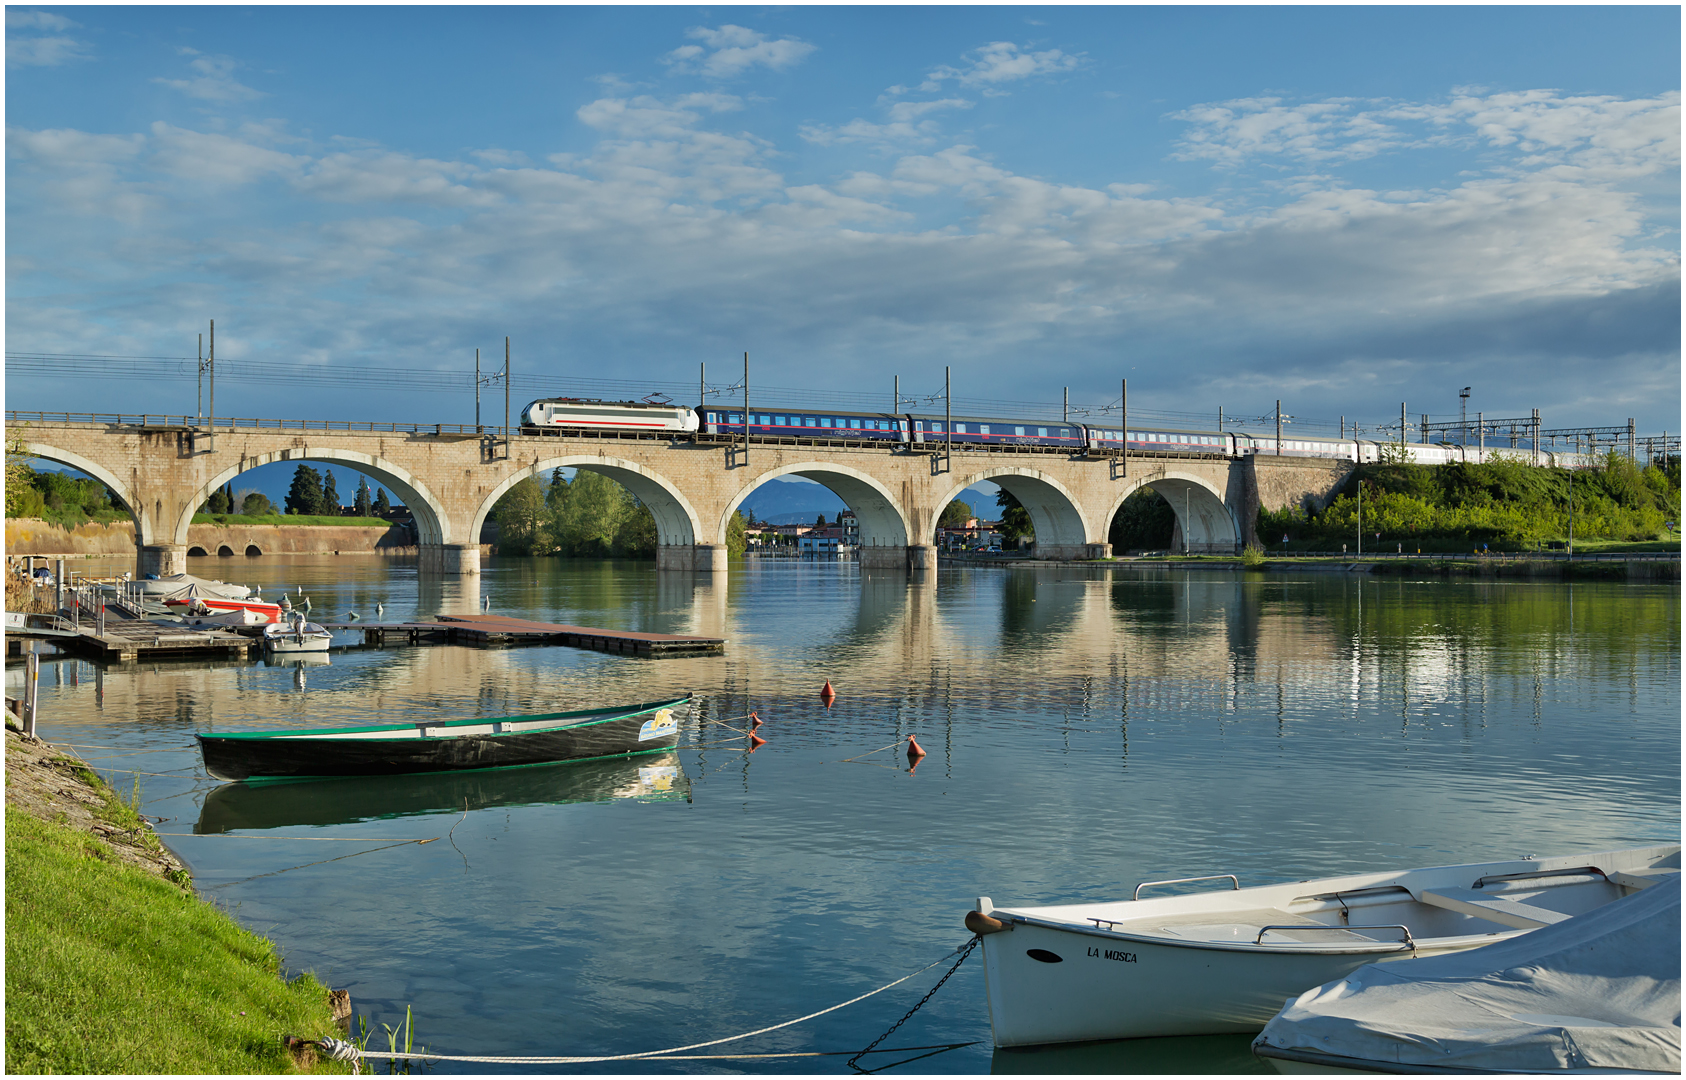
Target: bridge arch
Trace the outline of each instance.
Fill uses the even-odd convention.
[[[73,467],[97,479],[115,494],[134,520],[137,542],[141,543],[141,537],[149,533],[152,521],[144,505],[139,504],[127,485],[114,474],[100,464],[80,455],[46,443],[25,442],[25,455]]]
[[[450,519],[442,504],[421,481],[402,467],[383,459],[356,451],[326,447],[307,447],[281,450],[242,458],[239,463],[216,474],[194,494],[173,531],[171,543],[185,546],[193,515],[215,490],[242,474],[258,467],[278,462],[333,462],[355,468],[397,495],[414,516],[419,544],[428,545],[471,543],[472,539],[453,537]]]
[[[715,543],[724,544],[732,515],[757,487],[780,476],[795,475],[817,482],[834,492],[854,512],[859,528],[860,547],[898,548],[898,558],[902,560],[914,534],[906,512],[889,489],[879,480],[860,470],[834,462],[810,461],[784,465],[758,474],[730,499],[718,523]]]
[[[632,461],[593,455],[577,454],[544,459],[511,473],[482,500],[472,519],[470,537],[477,541],[485,521],[499,498],[521,481],[530,477],[539,479],[556,468],[570,468],[598,473],[616,481],[633,493],[651,512],[656,524],[658,546],[693,545],[699,532],[700,517],[691,504],[671,480]]]
[[[1112,503],[1105,520],[1108,529],[1125,500],[1143,487],[1151,487],[1170,503],[1189,551],[1193,553],[1233,554],[1243,539],[1236,513],[1209,479],[1196,473],[1169,467],[1156,469],[1144,475],[1131,477],[1123,494]]]
[[[1086,545],[1104,540],[1104,533],[1097,533],[1085,516],[1079,499],[1060,481],[1037,470],[1021,466],[1004,466],[982,470],[963,477],[938,503],[934,512],[939,515],[944,508],[967,488],[984,481],[990,481],[1011,493],[1029,513],[1035,528],[1037,551],[1056,557],[1082,557]],[[930,527],[934,536],[936,521],[934,517]]]

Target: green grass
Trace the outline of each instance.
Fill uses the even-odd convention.
[[[378,517],[323,516],[307,515],[252,515],[195,513],[192,524],[247,525],[389,527],[394,523]]]
[[[310,975],[283,982],[274,944],[239,927],[231,918],[161,877],[117,860],[105,844],[81,832],[13,810],[6,815],[5,1065],[7,1073],[276,1073],[297,1071],[280,1040],[286,1033],[313,1039],[335,1034],[324,988]],[[344,1071],[323,1063],[316,1071]]]

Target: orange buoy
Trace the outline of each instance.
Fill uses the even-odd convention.
[[[906,754],[910,762],[914,762],[926,755],[926,751],[923,750],[916,741],[914,736],[910,734],[908,738],[908,742]]]
[[[757,712],[752,712],[750,715],[752,721],[751,728],[752,731],[762,726],[763,722],[759,717]]]
[[[836,697],[836,692],[827,679],[820,693],[821,698],[828,700]]]
[[[761,745],[765,744],[768,741],[752,733],[748,736],[749,742],[749,752],[752,753]]]

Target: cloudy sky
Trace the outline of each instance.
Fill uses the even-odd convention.
[[[218,413],[235,416],[472,422],[474,348],[490,373],[511,337],[515,395],[667,393],[694,402],[700,362],[713,392],[737,382],[746,350],[763,397],[888,407],[893,376],[911,396],[938,394],[951,365],[957,402],[1036,411],[1113,403],[1128,376],[1132,411],[1248,417],[1282,407],[1303,420],[1386,422],[1400,409],[1452,419],[1467,384],[1471,410],[1512,417],[1540,408],[1548,426],[1639,422],[1642,432],[1680,429],[1680,10],[1672,7],[1445,8],[425,8],[7,8],[7,408],[194,412],[196,335],[217,319]],[[488,389],[487,416],[502,412],[502,387]]]

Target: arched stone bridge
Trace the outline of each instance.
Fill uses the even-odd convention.
[[[651,509],[658,529],[658,569],[725,571],[727,528],[734,511],[765,481],[794,474],[832,489],[858,516],[863,567],[933,568],[935,525],[942,509],[968,486],[990,480],[1014,494],[1034,521],[1038,554],[1055,559],[1105,556],[1110,521],[1126,497],[1146,484],[1166,496],[1178,518],[1178,547],[1187,535],[1191,552],[1235,553],[1251,534],[1259,508],[1324,502],[1351,468],[1350,462],[1288,457],[1083,457],[1031,448],[955,449],[948,460],[938,451],[808,440],[721,441],[617,436],[512,436],[506,444],[473,429],[443,425],[305,424],[293,421],[217,421],[214,439],[192,418],[10,413],[11,432],[33,455],[79,469],[103,481],[130,510],[135,520],[138,571],[163,574],[185,571],[188,528],[193,515],[213,491],[254,467],[284,461],[332,463],[356,469],[402,501],[414,515],[424,572],[478,574],[480,529],[497,499],[518,482],[562,467],[597,471],[623,484]]]

